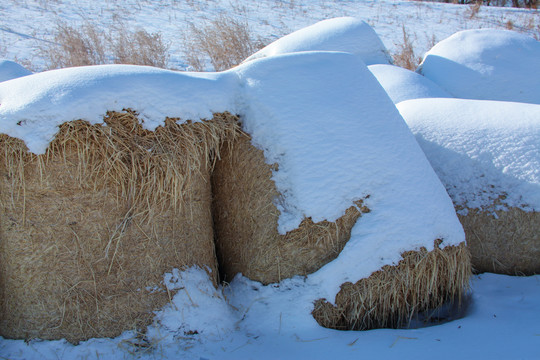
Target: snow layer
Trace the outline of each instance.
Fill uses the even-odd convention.
[[[234,111],[235,92],[238,88],[237,77],[232,73],[183,73],[148,67],[124,65],[104,65],[100,66],[69,68],[44,72],[0,83],[0,131],[14,137],[24,140],[30,151],[39,154],[44,152],[58,130],[58,126],[65,122],[81,119],[94,123],[102,123],[106,111],[119,111],[130,108],[140,113],[145,128],[152,130],[163,123],[166,117],[179,117],[184,121],[190,119],[197,120],[212,117],[212,112]]]
[[[368,68],[374,75],[395,104],[405,100],[421,98],[448,98],[452,97],[449,93],[445,91],[436,84],[427,78],[419,74],[397,66],[382,64],[369,65]]]
[[[435,45],[426,55],[418,71],[458,98],[511,101],[540,104],[540,47],[540,42],[528,36],[507,30],[482,29],[462,31],[457,33]]]
[[[12,61],[4,59],[0,59],[0,82],[1,82],[28,75],[33,73],[22,66]]]
[[[115,339],[93,339],[74,346],[64,341],[29,341],[0,339],[0,356],[14,360],[83,359],[184,359],[188,360],[217,359],[329,359],[432,359],[435,353],[439,359],[537,359],[540,340],[538,325],[540,296],[540,276],[518,277],[490,274],[475,276],[472,281],[472,298],[463,318],[435,326],[416,329],[401,330],[382,329],[366,331],[339,331],[322,328],[302,311],[303,287],[288,283],[264,286],[237,276],[231,286],[216,292],[203,270],[190,269],[183,273],[174,272],[167,277],[182,287],[172,300],[171,307],[157,313],[157,320],[169,315],[168,326],[159,331],[152,331],[147,342],[130,331]],[[172,312],[173,304],[178,309]]]
[[[365,22],[359,19],[348,17],[341,17],[332,19],[324,20],[312,25],[296,31],[277,40],[246,59],[248,61],[264,57],[295,52],[320,50],[325,51],[338,51],[349,52],[356,55],[367,64],[388,64],[393,62],[382,42],[373,29]]]
[[[517,207],[529,211],[540,211],[540,105],[508,102],[456,99],[420,99],[401,102],[397,107],[411,129],[439,177],[445,185],[454,203],[460,206],[472,208],[490,207],[501,195],[505,197],[496,208]]]

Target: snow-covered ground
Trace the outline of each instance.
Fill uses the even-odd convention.
[[[143,339],[128,331],[117,339],[93,339],[75,346],[63,341],[23,341],[0,339],[0,357],[11,359],[88,359],[149,358],[223,359],[370,358],[418,358],[540,359],[540,276],[516,277],[488,274],[473,277],[471,294],[461,318],[434,326],[403,330],[337,331],[319,327],[309,313],[317,282],[326,284],[317,294],[335,295],[345,273],[328,289],[328,273],[334,276],[346,267],[339,265],[351,252],[345,255],[324,270],[304,278],[296,278],[265,286],[239,276],[229,285],[216,291],[203,271],[196,269],[165,274],[164,282],[170,290],[179,290],[170,304],[156,314],[156,321]],[[344,93],[358,94],[355,102],[339,106],[341,117],[349,118],[362,109],[382,108],[392,131],[405,126],[393,120],[397,111],[365,67],[359,67],[348,54],[318,53],[289,55],[247,63],[232,71],[191,76],[157,69],[114,66],[91,70],[66,70],[35,75],[0,85],[4,132],[36,141],[34,151],[41,152],[54,133],[55,121],[70,121],[58,118],[61,109],[75,109],[73,113],[62,112],[63,116],[85,116],[95,123],[102,111],[127,104],[142,111],[148,128],[157,126],[156,119],[166,115],[162,111],[191,109],[193,113],[178,115],[196,118],[233,106],[248,119],[261,118],[263,109],[275,116],[278,126],[265,128],[261,123],[246,123],[247,129],[272,161],[283,161],[279,112],[271,113],[282,104],[266,94],[281,93],[288,99],[300,90],[316,89],[324,96],[311,104],[284,109],[299,116],[302,107],[313,112],[329,111],[325,101],[342,102]],[[201,24],[224,13],[247,20],[256,34],[272,39],[325,18],[347,15],[355,16],[371,24],[389,50],[396,51],[402,41],[402,26],[406,27],[416,41],[419,56],[430,48],[435,39],[440,40],[464,28],[503,27],[510,21],[518,29],[533,36],[538,30],[538,14],[527,10],[484,8],[475,16],[467,6],[401,1],[239,1],[161,1],[89,2],[6,0],[0,4],[0,48],[6,58],[30,61],[37,71],[45,65],[39,56],[39,46],[52,39],[52,29],[59,20],[77,23],[88,21],[105,28],[121,24],[132,27],[141,26],[150,32],[161,31],[170,43],[174,67],[185,68],[180,33],[188,31],[189,23]],[[426,207],[420,220],[440,225],[425,230],[417,225],[417,230],[431,240],[431,231],[448,231],[453,242],[461,241],[452,217],[444,215],[446,223],[429,220],[439,212]],[[329,86],[326,90],[299,69],[314,65]],[[124,74],[133,86],[123,87],[125,97],[103,94],[96,100],[100,88],[108,88],[114,95],[116,81],[126,84]],[[287,75],[282,66],[289,67],[289,85],[278,92],[280,77],[265,74],[278,67],[278,74]],[[182,96],[178,84],[194,86],[207,96],[191,101],[198,93],[184,89],[191,97]],[[405,145],[395,152],[415,153],[407,143],[413,136],[404,132],[400,139]],[[363,220],[383,230],[376,210]],[[296,198],[281,211],[292,211],[292,222],[298,221]],[[376,231],[353,231],[353,237],[376,238]],[[153,96],[140,97],[136,90],[160,88]],[[97,108],[85,100],[84,91],[104,108]],[[381,198],[386,207],[390,197],[375,197],[370,200],[375,206]],[[385,180],[368,184],[374,189],[387,185]],[[375,128],[384,126],[385,122],[365,121]],[[368,259],[363,262],[380,267],[379,259]],[[164,85],[173,97],[160,97]],[[451,209],[449,199],[438,199],[438,203],[447,202],[445,209]],[[425,184],[431,186],[430,173],[425,172]],[[397,246],[390,255],[400,254]],[[216,91],[213,97],[208,97],[208,91]],[[180,105],[175,98],[185,99]],[[247,90],[248,96],[237,92]],[[384,142],[390,146],[395,139]]]
[[[192,270],[183,275],[186,284],[193,284],[180,293],[179,301],[194,304],[184,310],[183,314],[166,309],[157,316],[161,319],[167,319],[173,328],[182,319],[195,319],[193,324],[211,324],[214,329],[203,343],[199,335],[190,333],[190,328],[181,328],[171,332],[151,333],[158,338],[153,348],[147,348],[147,344],[136,338],[134,334],[128,332],[118,339],[93,339],[75,346],[63,341],[31,341],[27,344],[22,341],[0,340],[0,356],[9,359],[41,360],[48,359],[209,359],[365,359],[481,359],[521,359],[534,360],[540,358],[540,310],[540,276],[518,277],[490,274],[475,276],[472,280],[472,296],[462,319],[419,329],[395,330],[382,329],[359,332],[351,331],[346,332],[313,327],[311,332],[301,331],[308,319],[282,316],[274,319],[268,315],[276,312],[291,313],[289,308],[297,299],[293,296],[285,303],[272,302],[277,292],[291,291],[292,295],[299,295],[292,289],[269,287],[263,287],[244,278],[237,282],[238,289],[234,287],[226,290],[226,294],[242,289],[235,311],[223,306],[223,298],[216,293],[210,298],[207,292],[214,293],[211,285],[203,272]],[[217,310],[208,313],[208,307]],[[290,326],[296,322],[296,327]]]
[[[352,16],[365,21],[373,27],[391,53],[399,51],[399,45],[403,43],[403,27],[407,32],[415,47],[416,55],[420,57],[436,43],[460,30],[482,28],[505,28],[511,26],[514,30],[536,37],[540,36],[540,16],[537,11],[510,8],[482,7],[477,14],[473,14],[469,6],[426,2],[395,0],[270,0],[256,1],[234,0],[165,0],[161,1],[139,0],[112,1],[108,0],[85,1],[63,0],[1,0],[0,5],[0,56],[24,64],[31,63],[33,70],[42,70],[45,64],[39,50],[54,40],[54,30],[60,21],[74,26],[88,24],[104,30],[124,27],[130,29],[142,28],[151,33],[161,32],[165,41],[170,44],[172,68],[185,69],[184,37],[190,35],[190,23],[200,28],[210,21],[224,15],[247,22],[254,35],[270,42],[291,32],[325,19],[342,16]]]

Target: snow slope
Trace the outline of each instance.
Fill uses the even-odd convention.
[[[359,19],[348,17],[342,17],[325,20],[299,30],[283,37],[268,45],[246,59],[245,61],[250,61],[259,58],[294,52],[323,50],[324,51],[343,51],[351,53],[358,56],[366,65],[377,64],[387,64],[392,63],[391,57],[381,41],[373,29],[365,22]]]
[[[456,97],[472,99],[510,101],[540,104],[540,42],[530,37],[511,31],[487,29],[478,29],[459,32],[440,42],[424,55],[424,59],[418,70],[422,74],[436,83]]]
[[[421,98],[433,98],[437,97],[441,98],[452,97],[451,95],[429,79],[419,74],[397,66],[380,64],[367,66],[368,68],[375,76],[395,104],[405,100]]]
[[[0,82],[32,74],[32,72],[26,69],[22,66],[12,61],[4,59],[0,59]]]
[[[460,206],[472,208],[481,208],[490,207],[501,195],[505,196],[498,208],[517,207],[528,211],[540,209],[540,105],[520,103],[479,100],[453,99],[420,99],[401,102],[397,106],[401,114],[415,135],[420,145],[455,203]]]

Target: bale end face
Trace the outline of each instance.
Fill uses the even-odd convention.
[[[469,288],[469,277],[471,272],[470,255],[464,243],[457,246],[448,246],[442,249],[437,246],[429,253],[424,247],[418,251],[410,251],[403,254],[403,258],[396,266],[386,266],[369,277],[361,280],[354,284],[350,283],[342,284],[340,292],[336,295],[335,306],[324,299],[316,300],[312,315],[321,326],[340,330],[366,330],[380,328],[400,328],[407,327],[417,314],[442,307],[446,303],[450,301],[460,302]]]
[[[472,265],[475,272],[491,272],[509,275],[527,275],[540,274],[540,213],[536,211],[526,212],[517,208],[510,208],[509,210],[485,211],[474,209],[468,209],[467,215],[458,215],[466,234],[467,244],[472,256]]]

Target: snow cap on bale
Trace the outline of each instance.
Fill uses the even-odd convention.
[[[448,98],[452,97],[451,95],[429,79],[419,74],[397,66],[382,64],[369,65],[368,68],[374,75],[395,104],[405,100],[421,98]]]
[[[19,64],[9,60],[4,59],[0,59],[0,82],[1,82],[21,77],[26,76],[32,74],[32,72],[28,70]]]
[[[250,61],[259,58],[294,52],[309,51],[336,51],[349,52],[358,56],[365,64],[391,64],[392,60],[381,40],[372,28],[365,21],[351,17],[341,17],[321,21],[317,23],[294,32],[279,39],[265,47],[246,59],[245,61]]]
[[[408,128],[383,89],[365,65],[350,53],[328,52],[302,52],[270,57],[243,64],[236,70],[245,85],[241,115],[243,128],[251,137],[252,144],[262,150],[279,195],[272,204],[279,209],[278,231],[286,236],[305,220],[334,222],[359,200],[371,211],[361,215],[352,228],[350,238],[332,261],[307,276],[303,286],[306,296],[317,303],[314,314],[321,325],[345,329],[361,329],[385,326],[398,326],[420,309],[438,305],[467,289],[469,260],[467,252],[463,249],[464,235],[449,198]],[[277,269],[284,265],[278,257],[286,258],[278,251]],[[359,301],[356,294],[370,297],[370,301]],[[404,255],[406,259],[401,267],[395,268]],[[258,261],[256,252],[247,263]],[[239,195],[235,201],[243,202]],[[254,244],[245,245],[260,249]],[[259,216],[253,212],[249,216]]]
[[[417,71],[436,83],[455,97],[470,99],[511,101],[540,104],[540,42],[528,36],[508,30],[480,29],[461,31],[440,42],[425,54],[423,61]]]
[[[508,102],[456,99],[419,99],[402,102],[397,107],[415,135],[420,145],[451,196],[467,234],[467,241],[473,256],[473,265],[480,271],[511,273],[540,273],[540,151],[540,105]]]
[[[136,110],[145,130],[153,130],[164,123],[166,117],[197,121],[212,118],[212,114],[227,111],[233,112],[235,91],[238,87],[237,78],[233,73],[186,73],[141,66],[125,65],[101,65],[99,66],[79,67],[48,71],[16,79],[7,83],[0,83],[0,132],[23,140],[31,152],[38,154],[43,153],[58,130],[58,126],[65,122],[82,119],[94,124],[102,123],[107,111]]]

